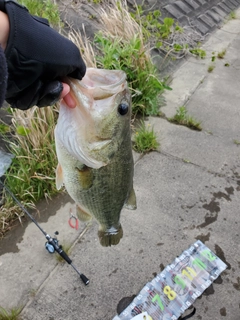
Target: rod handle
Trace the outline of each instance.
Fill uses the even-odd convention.
[[[85,285],[88,285],[90,281],[84,274],[81,274],[80,277],[82,281],[83,281]]]

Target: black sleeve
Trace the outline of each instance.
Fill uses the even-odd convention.
[[[75,44],[49,26],[47,19],[36,17],[31,15],[26,8],[11,0],[0,0],[0,8],[5,2],[5,11],[8,15],[10,24],[10,30],[8,42],[5,52],[8,68],[8,81],[6,99],[9,104],[13,107],[21,109],[27,109],[35,105],[41,107],[54,104],[58,100],[62,90],[62,85],[61,80],[66,76],[72,77],[81,80],[86,71],[86,67],[79,50]]]
[[[7,65],[5,55],[3,50],[0,45],[0,107],[1,107],[5,99],[6,90],[7,86]]]

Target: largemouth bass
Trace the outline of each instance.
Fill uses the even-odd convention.
[[[80,220],[87,221],[94,217],[99,223],[98,237],[102,246],[109,246],[118,244],[123,235],[123,231],[120,222],[120,214],[124,205],[130,209],[136,209],[136,200],[133,185],[133,163],[130,122],[131,118],[131,96],[127,85],[125,72],[118,70],[105,70],[93,68],[88,68],[85,76],[81,81],[74,79],[67,79],[71,92],[77,103],[77,107],[73,109],[68,108],[63,101],[60,105],[59,116],[55,131],[55,138],[57,157],[59,162],[56,172],[56,185],[58,190],[64,185],[70,196],[76,203],[77,215]]]

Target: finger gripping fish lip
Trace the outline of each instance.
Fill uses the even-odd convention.
[[[117,245],[120,241],[123,236],[123,230],[121,224],[118,229],[112,227],[106,230],[99,230],[98,233],[99,240],[101,245],[105,247],[111,246],[113,245]]]

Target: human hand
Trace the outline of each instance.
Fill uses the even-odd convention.
[[[78,48],[69,40],[58,33],[54,29],[50,28],[46,19],[31,16],[28,12],[27,9],[12,1],[5,2],[5,10],[8,15],[10,26],[8,42],[5,52],[8,65],[8,85],[6,97],[7,102],[14,108],[18,108],[24,110],[36,105],[42,107],[53,104],[62,97],[69,107],[75,107],[76,103],[69,91],[70,89],[68,85],[62,83],[62,79],[67,76],[81,80],[86,71],[86,66],[82,59]]]

